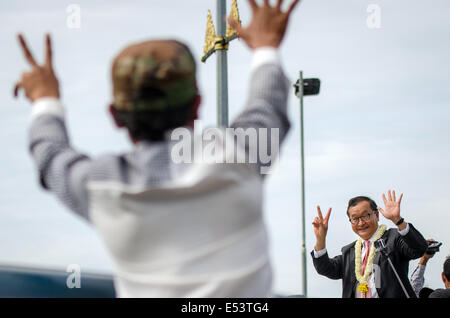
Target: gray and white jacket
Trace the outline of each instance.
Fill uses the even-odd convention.
[[[200,160],[197,151],[192,162],[175,162],[174,157],[181,146],[205,147],[203,136],[157,142],[139,142],[132,152],[121,154],[108,154],[93,158],[73,148],[70,143],[64,120],[64,110],[59,100],[44,97],[33,104],[30,132],[30,150],[37,167],[42,185],[57,196],[69,209],[91,223],[102,239],[113,260],[115,269],[114,278],[118,297],[266,297],[271,295],[272,273],[269,258],[267,234],[263,219],[263,174],[272,163],[260,158],[250,163],[240,159],[250,155],[251,145],[247,139],[238,139],[237,146],[226,141],[230,132],[214,133],[216,145],[236,149],[231,158],[227,151],[204,153]],[[231,124],[230,128],[258,129],[274,129],[276,142],[258,143],[277,153],[279,144],[284,140],[290,126],[287,116],[288,81],[280,65],[276,49],[263,47],[254,52],[249,96],[245,108]]]

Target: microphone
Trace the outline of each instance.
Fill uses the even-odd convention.
[[[382,254],[387,254],[385,253],[386,251],[385,252],[386,245],[385,247],[384,240],[382,238],[378,239],[378,240],[374,242],[374,246],[377,252],[379,251],[384,253]]]
[[[395,268],[386,250],[386,246],[383,239],[381,238],[374,242],[374,246],[377,252],[379,251],[380,252],[386,256],[389,263],[398,281],[401,286],[403,291],[408,299],[410,297],[408,293]]]

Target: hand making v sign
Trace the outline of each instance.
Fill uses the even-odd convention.
[[[38,65],[28,47],[23,36],[19,34],[18,38],[26,59],[32,67],[31,72],[24,72],[20,81],[15,84],[14,91],[14,96],[17,97],[20,89],[23,89],[27,98],[32,102],[33,102],[40,98],[49,97],[59,98],[59,84],[54,72],[52,64],[52,52],[50,35],[46,34],[46,55],[45,62],[42,66]]]

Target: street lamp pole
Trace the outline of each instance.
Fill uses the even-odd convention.
[[[301,70],[299,73],[298,88],[298,92],[297,97],[299,98],[300,114],[300,168],[301,190],[301,205],[302,239],[301,251],[302,269],[302,287],[303,295],[307,298],[307,290],[306,251],[306,245],[305,212],[305,189],[304,166],[304,140],[303,117],[303,98],[304,94],[303,89],[303,73]]]
[[[301,191],[301,210],[302,232],[301,256],[302,272],[302,286],[303,296],[307,298],[307,275],[306,238],[305,215],[305,187],[304,158],[304,116],[303,97],[306,95],[318,95],[320,88],[320,79],[303,79],[303,71],[299,71],[299,78],[294,86],[296,95],[299,99],[300,113],[300,169]]]

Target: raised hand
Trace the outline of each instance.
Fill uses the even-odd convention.
[[[44,97],[52,97],[59,98],[59,84],[52,67],[52,52],[50,35],[46,34],[46,56],[45,63],[41,66],[37,64],[25,41],[23,36],[19,33],[18,37],[21,47],[24,53],[25,57],[32,67],[32,71],[23,73],[21,80],[15,84],[14,91],[14,96],[17,97],[20,89],[24,89],[26,97],[33,102],[38,99]]]
[[[330,216],[332,208],[329,208],[326,216],[323,218],[320,206],[317,206],[318,216],[317,215],[312,223],[314,228],[314,232],[316,237],[316,246],[315,248],[317,251],[322,249],[325,248],[325,241],[327,233],[328,227],[328,223]]]
[[[388,190],[388,196],[387,200],[386,197],[384,193],[383,193],[382,197],[385,205],[385,210],[384,210],[380,207],[378,207],[379,212],[386,218],[396,223],[401,219],[400,212],[400,205],[403,195],[404,194],[401,194],[398,201],[396,201],[396,197],[394,189],[392,192],[392,195],[390,190]]]
[[[249,25],[244,28],[235,20],[231,17],[227,18],[231,27],[236,30],[238,34],[250,48],[254,49],[266,46],[279,47],[285,33],[289,17],[293,10],[300,0],[294,0],[291,4],[286,12],[281,12],[281,7],[283,0],[277,0],[277,3],[275,7],[271,7],[268,0],[264,0],[264,4],[262,6],[258,6],[255,0],[248,0],[252,10],[252,19]]]

